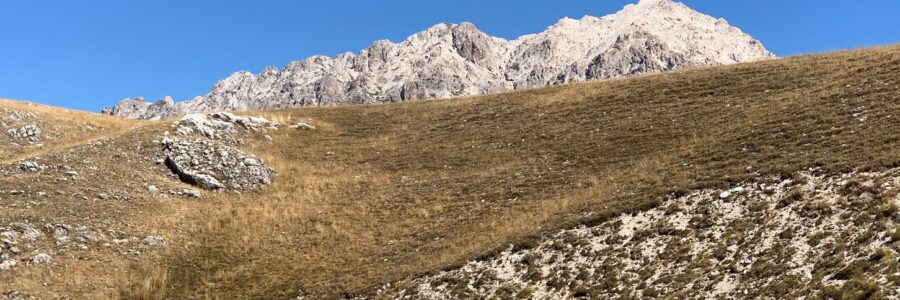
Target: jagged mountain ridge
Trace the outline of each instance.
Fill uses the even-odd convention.
[[[586,16],[579,20],[564,18],[543,32],[508,40],[487,35],[470,23],[453,24],[443,23],[413,35],[398,44],[383,39],[357,54],[347,53],[332,57],[316,56],[290,63],[281,70],[269,66],[258,75],[245,71],[238,72],[217,83],[206,96],[199,96],[189,101],[176,103],[169,96],[152,104],[139,98],[123,100],[107,113],[133,118],[153,119],[193,112],[220,110],[264,109],[307,106],[375,103],[468,96],[503,91],[669,70],[677,68],[753,61],[775,57],[756,40],[726,22],[697,12],[683,4],[666,0],[642,0],[615,13],[601,18]]]

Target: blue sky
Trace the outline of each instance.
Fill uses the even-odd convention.
[[[24,1],[0,0],[0,97],[27,100],[78,109],[96,111],[125,97],[142,96],[151,101],[170,94],[178,101],[205,94],[215,82],[238,70],[258,72],[267,65],[283,66],[290,61],[316,54],[332,55],[348,51],[356,52],[378,39],[397,41],[437,23],[470,21],[489,34],[509,38],[540,31],[562,17],[600,16],[615,12],[632,0],[522,0],[514,1],[470,0],[436,1],[408,0],[377,1],[363,0],[298,1],[288,0],[239,1],[235,0],[160,0]],[[704,13],[723,18],[759,39],[769,49],[779,55],[790,55],[900,42],[900,1],[894,0],[728,0],[684,0],[686,4]]]

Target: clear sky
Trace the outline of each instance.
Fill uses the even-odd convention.
[[[153,0],[29,1],[0,0],[0,97],[27,100],[96,112],[105,105],[111,106],[121,98],[142,96],[151,102],[169,94],[179,101],[206,94],[214,83],[239,70],[258,72],[267,65],[281,67],[291,61],[317,54],[329,55],[366,48],[371,42],[380,39],[399,41],[438,22],[472,22],[488,34],[508,38],[541,31],[562,17],[600,16],[615,12],[631,1],[621,0],[459,0],[445,1],[401,0],[382,1],[360,0],[297,1],[291,0]],[[900,42],[900,0],[684,0],[687,5],[706,14],[724,18],[761,41],[769,49],[781,56]]]

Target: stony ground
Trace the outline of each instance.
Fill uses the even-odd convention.
[[[219,192],[182,180],[165,162],[170,155],[164,143],[169,130],[179,130],[179,123],[145,124],[113,136],[95,136],[84,143],[51,145],[40,145],[42,141],[78,137],[86,133],[79,131],[64,131],[73,129],[60,120],[51,116],[41,119],[37,111],[7,109],[8,118],[24,121],[32,119],[43,128],[59,128],[63,131],[55,138],[50,138],[40,131],[28,136],[6,136],[32,143],[7,144],[16,148],[31,147],[10,158],[8,163],[0,164],[0,251],[0,283],[0,299],[48,299],[72,297],[101,299],[117,297],[116,289],[127,282],[125,275],[137,266],[157,264],[169,247],[178,247],[184,240],[185,224],[192,222],[187,213],[209,209],[211,197]],[[180,159],[192,168],[213,169],[228,186],[223,191],[238,191],[271,183],[271,178],[241,178],[246,170],[266,171],[265,175],[274,176],[273,171],[253,156],[242,152],[237,147],[266,141],[261,132],[257,134],[254,124],[238,123],[260,120],[223,114],[234,118],[226,122],[231,130],[210,127],[206,131],[231,142],[216,149],[217,160],[212,164],[203,158],[213,154],[207,149],[186,148]],[[202,144],[213,143],[213,139],[200,135],[179,136]],[[18,128],[17,122],[5,124]]]
[[[504,252],[495,258],[471,262],[458,269],[384,288],[380,293],[382,297],[410,299],[449,299],[470,298],[533,299],[589,298],[593,299],[702,298],[814,298],[864,299],[900,297],[900,168],[876,173],[852,173],[839,176],[824,176],[813,170],[790,179],[775,178],[744,184],[725,190],[700,190],[666,200],[662,206],[642,212],[621,215],[595,227],[584,227],[565,231],[543,241],[532,249]]]

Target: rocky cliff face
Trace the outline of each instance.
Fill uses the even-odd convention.
[[[684,67],[724,64],[760,60],[774,57],[760,43],[723,20],[701,14],[680,3],[664,0],[642,0],[614,14],[599,18],[587,16],[579,20],[565,18],[540,33],[509,40],[490,36],[480,31],[472,24],[438,24],[399,43],[379,41],[357,54],[347,53],[334,57],[316,56],[290,63],[281,70],[269,66],[258,75],[244,71],[238,72],[216,84],[208,95],[177,104],[168,97],[152,104],[140,98],[123,100],[107,113],[134,118],[154,119],[187,113],[220,110],[262,109],[309,106],[375,103],[468,96],[494,92],[669,70]]]

